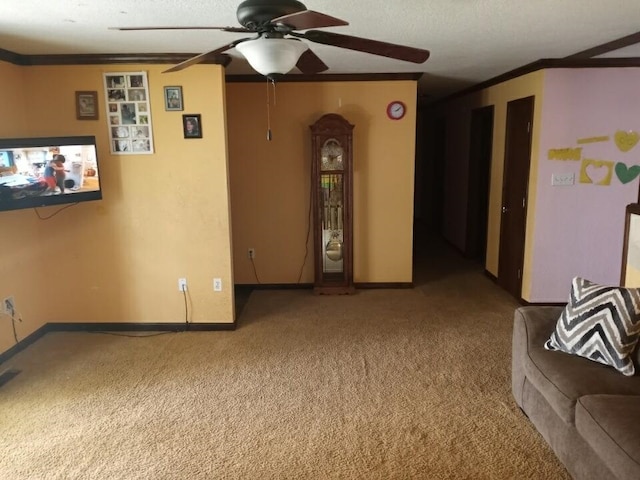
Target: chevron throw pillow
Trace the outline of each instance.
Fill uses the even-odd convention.
[[[556,350],[584,357],[615,368],[624,375],[631,376],[635,374],[635,369],[632,354],[640,337],[640,289],[599,285],[582,278],[577,277],[573,279],[569,301],[558,321],[554,331],[544,347],[549,350]]]

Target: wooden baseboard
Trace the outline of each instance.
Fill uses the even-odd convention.
[[[175,323],[139,323],[100,322],[96,323],[48,323],[49,331],[63,331],[67,332],[72,331],[107,331],[111,332],[118,331],[173,331],[177,332],[190,331],[206,331],[229,330],[235,330],[237,323]]]
[[[0,387],[1,387],[6,383],[8,382],[20,373],[22,371],[15,369],[8,369],[4,371],[0,371]]]
[[[356,282],[353,286],[357,289],[409,289],[414,287],[413,282]],[[282,289],[313,289],[315,285],[308,283],[303,284],[238,284],[234,286],[240,288],[269,290]]]
[[[491,273],[487,270],[485,268],[484,272],[485,276],[486,276],[495,283],[497,283],[497,277]]]
[[[235,330],[237,326],[235,321],[231,323],[120,323],[116,322],[98,323],[48,323],[38,329],[4,352],[0,353],[0,365],[4,362],[16,354],[28,347],[47,333],[52,332],[79,332],[83,331],[90,332],[105,332],[160,331],[165,332],[206,331],[224,331]]]
[[[314,284],[308,283],[294,283],[272,284],[262,284],[237,284],[233,286],[236,288],[240,288],[264,290],[287,289],[312,289]]]
[[[36,341],[48,332],[50,331],[49,324],[46,324],[41,327],[32,333],[4,352],[0,353],[0,364],[7,360],[16,354],[23,350]]]
[[[361,282],[363,283],[358,282],[353,285],[358,289],[409,289],[414,288],[413,282]]]

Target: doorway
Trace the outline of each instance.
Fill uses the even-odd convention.
[[[465,256],[484,264],[486,255],[489,193],[493,138],[494,105],[472,109],[470,140],[468,193],[467,206],[467,215]]]
[[[503,182],[498,275],[498,284],[518,299],[521,299],[523,265],[526,230],[526,223],[528,180],[530,167],[531,143],[534,104],[534,96],[507,102],[507,117]]]
[[[431,208],[431,224],[433,228],[433,232],[437,234],[442,234],[444,219],[444,186],[446,158],[446,146],[447,130],[446,117],[440,116],[435,119],[433,131],[434,131],[433,142],[433,153],[430,176],[424,176],[430,184],[425,188],[430,194],[429,204]]]

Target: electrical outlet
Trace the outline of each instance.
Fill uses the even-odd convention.
[[[8,296],[10,297],[6,297],[3,301],[3,309],[4,313],[9,314],[7,315],[13,316],[15,312],[15,301],[13,296]]]
[[[248,251],[248,258],[250,259],[254,259],[255,257],[255,249],[253,248],[249,248]]]
[[[184,292],[187,291],[187,279],[185,278],[179,278],[178,281],[178,288],[180,292]]]
[[[213,287],[214,291],[222,291],[222,282],[221,278],[214,278],[213,281]]]

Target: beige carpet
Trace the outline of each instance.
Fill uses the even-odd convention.
[[[253,291],[242,312],[237,331],[181,333],[142,338],[83,333],[50,333],[1,366],[22,372],[0,388],[0,477],[4,479],[538,479],[565,479],[569,475],[513,402],[510,390],[511,320],[516,303],[476,269],[452,257],[439,256],[416,275],[417,288],[404,290],[363,290],[352,296],[315,296],[308,290]]]

